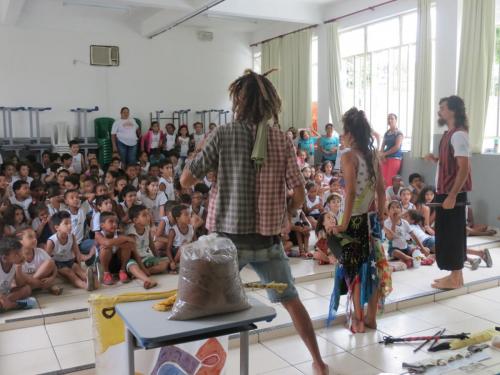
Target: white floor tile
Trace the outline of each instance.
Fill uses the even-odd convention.
[[[264,346],[283,359],[287,362],[293,365],[312,360],[312,359],[305,345],[299,336],[292,336],[269,340],[262,342]],[[325,357],[333,355],[343,351],[343,350],[320,336],[317,336],[318,345],[322,356]]]
[[[51,344],[44,326],[36,326],[34,327],[24,328],[13,330],[0,332],[0,355],[5,355],[30,351],[40,349],[51,348]]]
[[[59,370],[61,369],[59,365],[53,350],[51,349],[45,349],[0,356],[0,374],[5,375],[17,374],[22,375],[34,375]]]
[[[303,304],[308,312],[311,318],[322,317],[328,315],[330,300],[324,297],[317,297],[319,298],[314,298],[303,301]]]
[[[436,326],[463,320],[472,317],[471,315],[466,313],[447,306],[436,303],[432,303],[426,305],[416,306],[411,308],[403,309],[402,313],[412,316]]]
[[[298,371],[295,367],[289,367],[281,369],[271,371],[269,372],[264,372],[260,374],[264,375],[303,375],[302,372]]]
[[[468,294],[440,301],[438,303],[473,315],[478,316],[494,309],[500,309],[500,300],[496,302],[479,297],[475,295]]]
[[[90,318],[86,319],[82,319],[52,324],[47,324],[46,327],[49,337],[53,346],[58,346],[73,343],[91,340],[92,338],[92,324]]]
[[[315,281],[300,283],[299,285],[304,288],[309,290],[317,295],[330,297],[333,290],[334,282],[333,278],[326,278],[328,279],[313,280]]]
[[[442,328],[446,328],[448,333],[448,331],[456,333],[463,333],[461,332],[469,333],[473,333],[484,330],[493,328],[492,322],[481,318],[476,317],[472,317],[462,321],[447,324]]]
[[[58,346],[54,346],[54,349],[62,369],[67,369],[79,366],[95,363],[95,354],[93,345],[93,341],[84,341],[66,345]]]
[[[482,319],[488,320],[496,324],[496,325],[500,325],[500,309],[496,310],[491,311],[479,316]]]
[[[495,287],[497,288],[492,288],[483,290],[473,293],[473,295],[490,300],[494,302],[496,302],[500,301],[500,287]]]
[[[397,344],[386,345],[380,344],[376,344],[353,350],[351,354],[369,363],[375,367],[386,372],[395,373],[399,373],[403,372],[402,366],[402,362],[408,362],[422,360],[428,357],[428,353],[420,351],[413,354],[414,346],[402,343]]]
[[[336,355],[324,358],[323,359],[329,367],[330,374],[341,375],[372,375],[379,374],[380,370],[357,358],[349,353],[345,352]],[[313,374],[311,362],[307,362],[294,366],[304,374],[308,375]]]
[[[290,365],[282,359],[261,344],[250,345],[250,366],[249,370],[250,374],[259,374],[276,370],[290,367]],[[226,373],[229,374],[239,374],[240,358],[239,349],[234,349],[229,351]]]
[[[384,334],[379,331],[373,330],[368,330],[363,334],[354,334],[349,330],[343,326],[334,326],[334,327],[322,329],[317,331],[317,335],[322,337],[339,347],[347,351],[377,343],[381,340]]]
[[[396,312],[386,314],[377,320],[378,330],[383,332],[392,336],[401,336],[409,334],[415,332],[422,331],[433,327],[435,326],[422,320],[416,318],[409,315],[406,315],[396,311]]]

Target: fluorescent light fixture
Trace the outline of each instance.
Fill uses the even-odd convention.
[[[258,21],[254,19],[250,18],[243,17],[230,15],[222,15],[209,13],[205,13],[204,16],[210,19],[217,19],[235,22],[245,22],[249,23],[258,24]]]
[[[63,0],[63,6],[80,6],[97,8],[104,9],[119,11],[124,12],[130,12],[132,7],[125,5],[107,3],[102,1],[80,0]]]

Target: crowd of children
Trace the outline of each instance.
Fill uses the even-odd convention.
[[[132,277],[140,280],[146,289],[156,286],[155,273],[177,273],[182,246],[206,234],[205,223],[210,189],[216,178],[214,170],[191,189],[182,189],[179,179],[185,160],[194,157],[194,150],[201,148],[206,135],[200,122],[193,124],[194,132],[191,136],[186,125],[177,130],[173,124],[166,124],[164,133],[157,122],[153,122],[149,131],[144,134],[137,164],[124,165],[115,153],[109,166],[100,166],[95,153],[82,154],[77,141],[70,142],[71,153],[62,155],[44,152],[40,164],[31,157],[22,161],[14,157],[4,163],[0,175],[0,310],[31,307],[34,303],[30,296],[33,290],[44,290],[59,296],[64,291],[57,283],[58,275],[76,287],[93,290],[104,284],[127,283]],[[297,161],[305,181],[306,198],[302,208],[289,217],[283,228],[282,238],[287,255],[314,259],[320,264],[335,264],[337,260],[328,247],[324,223],[341,223],[344,205],[344,184],[341,167],[341,155],[349,150],[341,138],[335,153],[318,165],[311,156],[311,145],[301,148],[297,141]],[[433,186],[426,186],[421,175],[412,173],[406,187],[400,176],[394,176],[386,191],[386,219],[383,224],[387,240],[387,251],[390,259],[399,260],[409,268],[417,263],[427,265],[433,264],[435,209],[426,204],[433,202],[435,192]],[[468,250],[471,269],[476,269],[483,260],[489,268],[493,263],[488,250]],[[494,235],[487,226],[475,223],[469,210],[468,235]],[[297,132],[290,128],[288,135],[293,140]],[[209,132],[216,126],[210,124]]]
[[[303,208],[290,217],[282,235],[287,255],[315,259],[320,264],[335,264],[337,261],[328,247],[323,222],[331,220],[340,224],[342,219],[344,196],[344,183],[341,168],[341,156],[350,148],[345,145],[341,135],[335,159],[326,160],[316,165],[312,144],[314,140],[305,130],[301,131],[299,137],[296,130],[291,128],[287,134],[296,147],[297,162],[305,180],[305,201]],[[435,208],[427,204],[434,202],[435,190],[433,186],[426,185],[422,176],[418,173],[411,173],[406,186],[401,176],[397,175],[392,178],[392,184],[386,188],[386,217],[383,226],[386,239],[386,249],[388,258],[394,266],[394,270],[410,268],[417,265],[432,265],[434,261],[435,240],[434,231]],[[472,270],[476,270],[483,261],[487,267],[492,267],[492,260],[488,249],[482,250],[467,249],[468,261]],[[473,223],[472,208],[468,207],[468,219],[467,232],[469,236],[490,236],[497,233],[486,225]],[[311,232],[316,235],[315,243],[310,244]],[[401,269],[398,263],[404,264]]]
[[[138,164],[124,165],[116,153],[108,166],[99,165],[96,154],[91,152],[84,156],[77,141],[70,142],[71,153],[62,155],[44,152],[40,163],[30,156],[27,160],[20,160],[15,156],[4,163],[0,175],[0,311],[33,307],[35,303],[31,295],[33,290],[43,290],[59,296],[63,291],[58,276],[78,288],[93,290],[103,284],[128,283],[132,277],[139,280],[147,290],[157,285],[153,275],[177,272],[182,246],[206,233],[205,226],[209,191],[216,175],[212,172],[190,190],[181,188],[179,180],[185,160],[194,157],[194,151],[201,146],[208,133],[203,133],[203,123],[194,123],[194,133],[190,136],[187,125],[180,126],[177,132],[173,124],[166,124],[164,133],[157,123],[153,123],[141,140],[141,149]],[[211,124],[210,131],[216,126]]]

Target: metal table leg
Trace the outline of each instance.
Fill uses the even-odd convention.
[[[135,374],[134,353],[135,344],[134,343],[134,338],[132,334],[129,330],[129,329],[125,327],[125,339],[127,347],[127,355],[128,359],[127,368],[127,374],[129,375],[133,375]]]
[[[244,331],[240,332],[240,375],[248,375],[249,373],[249,331]]]

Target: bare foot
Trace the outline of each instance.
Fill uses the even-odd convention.
[[[358,333],[364,333],[365,331],[365,327],[364,322],[365,321],[354,318],[353,317],[351,324],[348,328],[351,332],[355,334]]]
[[[329,370],[328,365],[323,362],[320,364],[314,363],[314,361],[312,365],[313,369],[313,373],[316,375],[327,375],[329,374]]]
[[[461,282],[454,281],[450,279],[446,280],[439,281],[432,284],[431,285],[433,288],[438,289],[448,290],[457,289],[463,287],[463,281]]]
[[[58,296],[62,294],[63,290],[63,288],[55,285],[52,285],[48,290],[50,294]]]
[[[448,275],[441,278],[435,279],[434,278],[434,282],[440,282],[450,278],[450,275]]]
[[[156,286],[157,286],[157,282],[153,280],[146,280],[143,285],[144,289],[150,289]]]
[[[377,329],[377,324],[375,320],[371,321],[365,320],[364,323],[365,327],[375,330]]]

